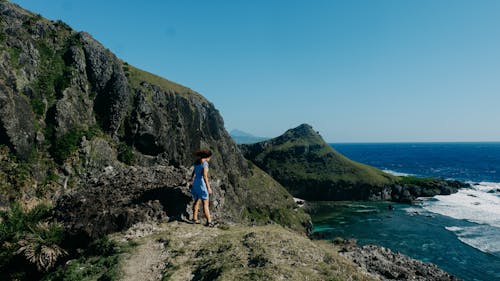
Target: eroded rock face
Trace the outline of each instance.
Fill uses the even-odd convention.
[[[116,134],[121,125],[126,114],[130,96],[128,82],[122,67],[122,63],[111,52],[107,50],[87,33],[83,32],[78,35],[85,54],[86,69],[88,78],[93,90],[96,94],[94,102],[94,111],[97,117],[106,131]]]
[[[34,126],[35,122],[35,118],[28,100],[19,95],[10,88],[0,84],[0,116],[2,116],[0,123],[0,138],[2,139],[3,143],[15,150],[21,158],[25,159],[29,157],[35,142],[35,130]]]
[[[67,227],[71,235],[92,239],[127,228],[138,222],[152,220],[168,221],[169,219],[179,219],[183,217],[188,217],[188,207],[191,200],[185,177],[187,171],[169,166],[137,167],[116,168],[109,166],[104,168],[104,173],[97,177],[92,177],[88,179],[85,189],[65,194],[58,199],[55,211],[55,217]]]

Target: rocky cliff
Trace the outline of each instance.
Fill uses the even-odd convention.
[[[289,130],[277,138],[253,144],[244,144],[240,146],[245,156],[254,163],[269,174],[289,190],[294,196],[308,200],[389,200],[401,202],[410,202],[419,196],[431,196],[439,194],[450,194],[469,184],[438,179],[422,179],[411,177],[396,177],[383,172],[373,167],[352,161],[339,153],[326,143],[322,138],[310,125],[303,124],[295,128]]]
[[[2,208],[14,201],[55,201],[56,217],[71,229],[93,237],[118,230],[140,220],[161,217],[179,218],[189,216],[189,198],[185,186],[195,150],[202,148],[211,149],[214,153],[210,166],[210,174],[214,193],[212,207],[216,219],[233,221],[280,222],[298,230],[304,230],[308,224],[307,216],[301,211],[294,211],[294,202],[284,189],[270,178],[255,185],[254,177],[265,179],[263,172],[254,167],[249,167],[241,152],[224,128],[223,121],[215,106],[195,91],[134,67],[119,59],[87,33],[74,31],[62,21],[50,21],[3,0],[0,4],[0,139],[3,161],[10,164],[0,167],[0,175],[6,179],[2,186]],[[183,200],[177,201],[164,198],[178,196],[181,189],[184,194]],[[262,191],[267,195],[261,200],[255,199]],[[257,212],[256,201],[262,210]],[[147,204],[150,208],[138,208]]]

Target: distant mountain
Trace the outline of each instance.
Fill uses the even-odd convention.
[[[230,132],[230,136],[234,139],[236,143],[241,144],[250,144],[259,142],[267,140],[269,138],[262,137],[258,137],[246,132],[236,129],[235,129]]]

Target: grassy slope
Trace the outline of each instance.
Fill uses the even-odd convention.
[[[279,169],[279,173],[288,174],[306,180],[316,180],[337,182],[342,181],[353,183],[363,183],[373,185],[380,185],[387,184],[394,181],[396,178],[373,167],[356,162],[349,159],[336,151],[322,139],[320,135],[310,129],[306,134],[297,135],[295,132],[288,131],[283,135],[273,140],[267,141],[270,145],[252,160],[260,165],[267,166],[263,169],[274,175]],[[276,160],[274,156],[283,156]],[[305,147],[309,151],[303,152]]]
[[[302,209],[298,208],[291,195],[284,187],[263,171],[254,165],[250,165],[251,175],[246,181],[247,187],[246,191],[248,200],[245,203],[246,207],[244,216],[250,220],[259,223],[266,223],[269,221],[273,221],[281,225],[303,233],[305,224],[310,221],[310,217]]]
[[[333,280],[375,280],[362,273],[361,269],[339,255],[331,243],[323,242],[315,242],[295,233],[273,225],[254,227],[228,226],[221,228],[208,228],[198,225],[174,222],[163,226],[162,230],[155,234],[138,239],[140,244],[124,263],[122,267],[126,273],[123,280],[137,280],[141,273],[137,271],[125,270],[146,259],[161,261],[154,263],[145,263],[146,266],[163,269],[163,280]],[[151,239],[162,244],[158,248],[151,247]],[[162,255],[162,253],[169,253],[162,259],[154,259]],[[148,267],[140,271],[149,271]],[[145,251],[141,248],[150,249]]]
[[[148,72],[127,64],[124,64],[124,69],[128,74],[128,78],[131,85],[134,89],[143,88],[140,84],[144,81],[152,85],[158,86],[163,90],[169,92],[173,92],[184,97],[189,98],[196,98],[203,102],[208,102],[204,97],[191,89],[176,83],[154,74]]]

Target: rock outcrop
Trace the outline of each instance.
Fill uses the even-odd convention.
[[[140,222],[150,220],[167,221],[171,219],[189,218],[188,209],[191,198],[185,176],[186,170],[168,166],[136,167],[127,167],[117,171],[112,166],[108,166],[105,173],[98,178],[88,179],[86,188],[78,192],[61,195],[57,202],[55,212],[55,216],[59,221],[64,223],[70,231],[70,236],[95,239],[107,234],[119,231]]]
[[[436,265],[412,259],[400,253],[396,253],[384,247],[372,245],[366,245],[368,246],[342,247],[340,253],[370,273],[377,276],[382,280],[408,280],[431,281],[457,281],[462,279],[460,279],[438,268]]]
[[[390,200],[400,202],[410,202],[418,197],[425,196],[433,196],[439,194],[450,194],[455,192],[460,188],[470,186],[464,183],[439,179],[422,179],[411,177],[396,177],[370,166],[355,162],[342,155],[325,142],[319,134],[309,125],[303,124],[286,132],[277,138],[253,144],[244,144],[240,146],[246,158],[268,173],[289,190],[291,194],[295,197],[313,201],[334,200]]]

